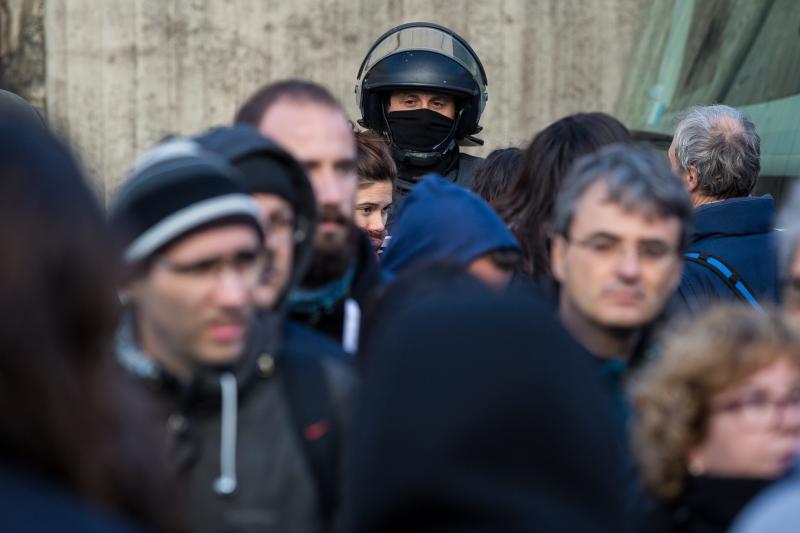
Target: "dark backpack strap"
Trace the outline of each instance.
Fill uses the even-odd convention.
[[[279,365],[285,390],[292,414],[293,421],[318,489],[319,504],[324,523],[328,526],[332,526],[333,516],[338,504],[339,450],[340,439],[338,422],[329,385],[322,360],[318,358],[287,355],[279,359]]]
[[[739,275],[733,268],[722,260],[704,252],[689,251],[684,254],[684,258],[688,261],[693,263],[702,265],[709,269],[716,274],[737,297],[741,301],[748,304],[760,313],[764,312],[744,278]]]

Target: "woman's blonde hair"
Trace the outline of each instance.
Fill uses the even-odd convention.
[[[633,429],[633,447],[645,487],[656,497],[667,500],[674,498],[681,492],[687,475],[687,462],[689,450],[703,442],[707,435],[711,401],[714,395],[741,382],[760,369],[779,359],[787,358],[800,368],[800,339],[776,312],[759,313],[741,304],[716,307],[692,323],[674,328],[669,332],[662,356],[650,363],[631,383],[630,394],[634,412]]]

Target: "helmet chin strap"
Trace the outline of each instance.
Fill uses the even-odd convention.
[[[386,113],[386,108],[382,106],[382,116],[384,124],[384,133],[390,146],[393,156],[397,162],[401,164],[423,168],[433,166],[442,161],[458,146],[455,140],[455,133],[459,126],[463,112],[463,108],[458,111],[448,135],[443,140],[428,151],[419,151],[401,148],[394,142]]]
[[[424,152],[400,148],[393,143],[389,144],[394,157],[397,162],[406,165],[424,168],[433,166],[447,158],[456,145],[455,141],[451,140],[447,148],[441,152],[437,151],[428,151]]]

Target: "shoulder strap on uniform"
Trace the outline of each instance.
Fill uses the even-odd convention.
[[[279,367],[282,371],[283,383],[292,414],[293,421],[318,489],[318,496],[323,523],[330,526],[338,503],[339,451],[340,437],[336,414],[329,385],[321,359],[312,357],[294,356],[287,354],[279,359]]]
[[[742,302],[747,303],[759,312],[764,313],[763,309],[758,302],[744,279],[729,265],[722,260],[704,252],[690,251],[683,254],[686,260],[693,263],[702,265],[709,269],[719,277]]]

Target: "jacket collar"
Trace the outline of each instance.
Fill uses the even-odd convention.
[[[770,232],[774,229],[775,219],[774,200],[769,194],[761,197],[748,197],[734,198],[700,206],[695,209],[694,229],[691,241],[695,242],[704,239],[717,236],[728,236],[757,234]]]
[[[219,374],[226,371],[234,374],[241,389],[251,382],[258,372],[258,358],[266,353],[273,358],[277,356],[277,349],[280,344],[280,318],[272,313],[263,313],[253,318],[247,344],[243,355],[234,365],[224,368],[211,367],[199,369],[190,380],[182,380],[171,374],[143,351],[139,345],[135,335],[135,316],[133,310],[128,310],[122,317],[115,338],[115,355],[121,366],[138,378],[167,390],[182,391],[181,395],[184,399],[193,398],[218,398],[220,394]]]
[[[382,279],[382,275],[375,252],[365,232],[359,231],[357,242],[355,260],[356,258],[356,267],[351,285],[350,296],[359,302],[360,306],[364,304],[368,296],[371,295],[373,290],[380,285]]]
[[[290,313],[309,316],[317,316],[322,310],[326,313],[342,304],[349,298],[353,298],[361,305],[374,288],[380,284],[382,278],[375,253],[365,232],[356,228],[357,233],[353,259],[350,267],[343,277],[332,281],[322,287],[313,290],[305,289],[300,286],[292,288],[288,301]]]
[[[118,362],[123,368],[138,378],[148,381],[161,381],[168,375],[157,362],[145,354],[141,349],[135,337],[134,318],[132,311],[128,311],[121,318],[115,338],[115,354]]]
[[[741,478],[724,478],[704,475],[688,477],[684,488],[673,509],[673,518],[679,524],[689,521],[716,526],[721,531],[727,529],[742,509],[760,492],[774,482],[774,480]]]

